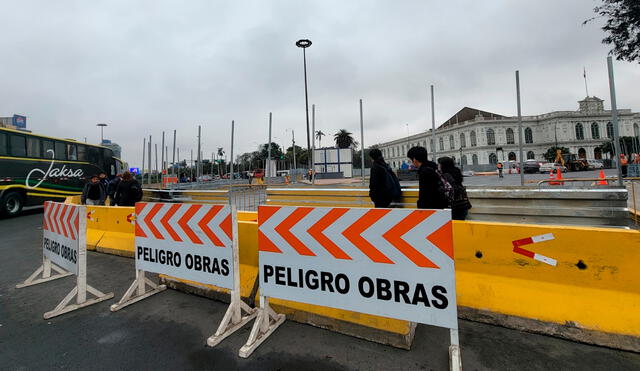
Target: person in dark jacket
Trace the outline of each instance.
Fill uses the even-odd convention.
[[[410,148],[406,155],[412,162],[414,167],[418,169],[419,187],[419,195],[417,203],[417,208],[422,209],[442,209],[447,208],[447,201],[444,195],[440,191],[440,176],[436,173],[437,165],[433,162],[428,160],[428,154],[426,148],[419,146]]]
[[[393,200],[393,196],[388,188],[387,181],[387,173],[394,177],[396,176],[391,170],[383,158],[382,153],[379,149],[376,148],[369,151],[369,155],[373,161],[370,174],[369,195],[376,208],[388,208]]]
[[[442,157],[438,159],[439,169],[445,178],[453,187],[455,191],[454,201],[452,207],[452,220],[465,220],[470,206],[466,194],[463,184],[463,175],[459,168],[456,167],[453,159],[449,157]]]
[[[107,195],[109,199],[109,205],[112,206],[117,206],[117,203],[115,199],[115,193],[118,185],[121,180],[122,176],[121,174],[117,174],[108,184],[107,191]]]
[[[122,179],[118,185],[115,194],[115,199],[118,206],[135,206],[135,203],[142,199],[142,189],[139,183],[135,180],[130,172],[126,171],[122,174]]]
[[[106,194],[105,188],[101,184],[98,175],[92,175],[88,183],[84,186],[81,198],[81,203],[84,205],[104,205]]]

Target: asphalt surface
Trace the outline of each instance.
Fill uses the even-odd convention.
[[[171,290],[158,294],[115,313],[109,312],[109,306],[119,299],[134,278],[134,263],[131,259],[89,252],[88,257],[88,283],[104,292],[114,291],[116,298],[48,320],[42,319],[43,313],[54,308],[73,286],[73,276],[23,289],[15,289],[15,285],[28,277],[41,264],[41,214],[36,210],[19,217],[0,221],[0,369],[15,370],[83,369],[100,370],[179,370],[183,369],[246,370],[448,370],[448,330],[429,326],[418,326],[412,350],[408,351],[377,344],[306,325],[287,321],[248,359],[240,359],[236,354],[249,336],[249,325],[228,338],[215,348],[205,347],[206,338],[214,332],[226,309],[224,303]],[[581,344],[554,338],[460,320],[460,336],[464,370],[640,370],[640,354]]]

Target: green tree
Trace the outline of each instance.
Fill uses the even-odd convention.
[[[606,35],[602,42],[613,47],[610,53],[616,56],[616,60],[623,60],[631,62],[638,61],[640,64],[640,1],[636,0],[602,0],[602,5],[594,7],[594,11],[598,16],[585,20],[583,24],[588,23],[593,20],[602,17],[606,18],[605,24],[602,28]]]
[[[281,147],[276,143],[272,141],[271,146],[271,158],[274,159],[279,159],[283,154]],[[260,158],[263,162],[264,161],[268,158],[268,143],[267,143],[260,145],[260,151],[259,149],[260,154]]]
[[[562,155],[569,154],[570,152],[569,148],[563,147],[558,147],[554,146],[549,148],[547,148],[549,149],[545,152],[544,157],[547,161],[552,162],[554,162],[556,158],[557,152],[557,150],[561,150]]]
[[[297,168],[306,168],[308,161],[308,152],[306,148],[304,149],[297,145],[295,147],[295,159]],[[293,151],[292,147],[288,147],[285,156],[286,162],[293,165]]]
[[[342,149],[347,148],[355,148],[358,144],[353,137],[351,132],[344,129],[340,129],[335,135],[334,133],[334,139],[337,147]]]

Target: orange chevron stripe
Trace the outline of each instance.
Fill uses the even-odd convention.
[[[49,230],[48,224],[47,222],[47,218],[49,205],[49,201],[45,201],[44,203],[43,220],[43,230]]]
[[[75,240],[76,240],[76,233],[79,233],[76,231],[74,231],[72,220],[73,215],[77,210],[77,208],[75,207],[70,207],[70,210],[68,214],[67,221],[66,220],[68,227],[69,225],[69,233],[72,239]]]
[[[78,230],[78,238],[80,235],[80,233],[86,233],[86,229],[85,231],[80,231],[79,228],[79,216],[80,212],[76,213],[76,218],[75,216],[74,225],[77,232]]]
[[[56,203],[55,205],[54,203],[54,209],[52,217],[53,227],[54,227],[54,231],[56,234],[60,234],[60,230],[57,221],[60,204]]]
[[[349,256],[324,234],[322,232],[348,211],[349,209],[345,208],[333,208],[324,216],[306,231],[317,241],[333,256],[338,259],[352,260],[353,259]]]
[[[173,240],[178,242],[182,242],[182,239],[180,237],[171,226],[168,222],[169,222],[170,219],[177,211],[182,205],[180,204],[173,204],[164,216],[160,219],[161,224],[167,231],[173,239]]]
[[[231,241],[233,239],[232,226],[232,219],[230,213],[223,221],[219,226],[228,237]]]
[[[143,221],[136,217],[135,223],[135,236],[138,237],[142,237],[147,238],[147,236],[144,232],[140,227],[139,224]],[[140,202],[135,204],[135,212],[136,216],[139,216],[147,205],[146,203],[140,203]]]
[[[184,231],[194,244],[199,244],[204,244],[203,243],[189,226],[187,223],[193,216],[201,207],[201,205],[193,205],[189,207],[186,213],[182,216],[178,222],[179,225]]]
[[[216,205],[211,207],[211,208],[197,224],[201,229],[209,238],[215,246],[222,247],[226,247],[222,242],[208,226],[208,224],[223,207],[220,205]]]
[[[259,227],[282,207],[278,206],[259,206],[258,209],[258,227]]]
[[[151,231],[155,238],[160,239],[165,239],[162,235],[157,229],[153,223],[152,219],[159,211],[163,206],[163,204],[155,204],[144,219],[145,222],[147,226]]]
[[[62,205],[61,210],[62,208],[59,218],[60,216],[60,222],[62,233],[67,239],[68,237],[68,236],[65,225],[65,221],[64,218],[67,211],[67,205],[65,204],[66,205]]]
[[[452,222],[448,221],[447,223],[434,232],[429,235],[427,239],[437,247],[448,256],[452,259],[454,259],[453,241],[452,234]]]
[[[306,246],[289,230],[314,209],[310,207],[298,207],[276,227],[274,229],[279,234],[301,255],[310,256],[317,256]]]
[[[341,233],[356,247],[369,257],[374,262],[380,263],[395,264],[391,260],[374,247],[374,246],[361,236],[363,232],[385,215],[392,210],[386,209],[372,209],[368,211],[353,224]]]
[[[403,254],[419,267],[432,268],[439,268],[436,264],[419,252],[402,238],[402,236],[433,214],[436,211],[430,210],[416,210],[411,213],[383,235],[383,237]]]

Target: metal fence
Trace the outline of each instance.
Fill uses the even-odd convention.
[[[258,206],[266,202],[266,185],[247,185],[241,186],[239,185],[230,187],[229,192],[229,198],[231,203],[235,204],[238,210],[247,211],[257,211]]]

